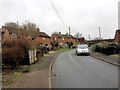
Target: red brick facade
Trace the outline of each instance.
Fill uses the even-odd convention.
[[[37,42],[42,45],[48,44],[46,45],[50,46],[50,38],[46,33],[33,30],[34,31],[24,30],[26,29],[14,28],[2,26],[1,30],[2,38],[2,42],[14,41],[15,40],[22,38],[24,41],[24,39],[28,40],[33,43],[32,46],[32,47],[36,47],[34,45],[36,44],[33,42]]]
[[[65,43],[72,42],[74,46],[75,45],[77,44],[77,39],[71,35],[65,34],[53,34],[51,37],[46,34],[47,33],[36,31],[30,31],[22,29],[12,28],[3,26],[1,29],[2,39],[3,42],[8,41],[14,41],[15,39],[24,38],[31,41],[38,43],[41,45],[49,45],[47,46],[51,47],[51,43],[56,42],[57,42],[59,46],[62,45],[67,44]]]
[[[75,45],[76,45],[77,42],[76,37],[75,39],[72,35],[62,34],[53,34],[51,37],[51,42],[58,42],[59,45],[63,45],[67,42],[72,42],[74,46]]]
[[[120,43],[120,30],[116,30],[114,40],[115,43]]]
[[[46,43],[49,47],[51,45],[50,42],[50,38],[46,37],[37,37],[33,40],[36,42],[37,42],[42,45],[46,45]]]
[[[7,28],[3,26],[2,25],[1,32],[2,38],[2,42],[11,41],[15,41],[13,40],[18,39],[18,37],[14,34],[9,32]]]

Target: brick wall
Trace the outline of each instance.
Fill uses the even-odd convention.
[[[17,38],[17,37],[9,33],[8,29],[4,27],[3,26],[1,30],[2,32],[2,42],[8,41],[12,41]]]
[[[118,43],[119,42],[120,44],[120,30],[116,30],[114,41],[114,42]]]
[[[43,45],[48,44],[48,46],[52,45],[50,43],[50,38],[42,37],[37,37],[36,36],[35,41]]]

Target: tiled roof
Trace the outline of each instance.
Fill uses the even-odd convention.
[[[39,32],[39,36],[41,37],[45,37],[49,38],[51,37],[44,32]]]
[[[49,38],[51,37],[44,32],[41,32],[33,30],[22,29],[9,27],[3,26],[4,27],[7,29],[8,29],[9,33],[14,34],[16,34],[18,36],[25,36],[23,35],[28,36],[29,34],[31,38],[34,38],[38,36],[41,37],[45,37]]]

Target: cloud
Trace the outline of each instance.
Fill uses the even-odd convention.
[[[88,38],[88,34],[90,34],[92,38],[98,37],[98,29],[99,25],[101,27],[102,37],[105,38],[112,38],[114,37],[114,33],[117,28],[118,16],[118,6],[118,1],[120,0],[52,0],[56,7],[60,15],[66,24],[71,27],[71,33],[74,34],[78,32],[83,34],[86,38]],[[37,24],[41,29],[49,34],[50,34],[55,31],[60,31],[63,33],[64,33],[68,32],[68,28],[65,27],[60,20],[56,14],[52,6],[51,5],[49,0],[6,0],[0,0],[0,20],[1,18],[0,26],[1,26],[6,22],[12,21],[17,22],[17,21],[21,23],[28,20],[29,21],[31,21]]]

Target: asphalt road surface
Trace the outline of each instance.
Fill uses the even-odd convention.
[[[71,51],[64,52],[59,55],[56,59],[53,65],[52,72],[52,87],[55,88],[118,88],[118,67],[102,61],[98,60],[97,59],[90,56],[85,56],[80,55],[80,56],[75,55],[75,50],[71,50]]]

